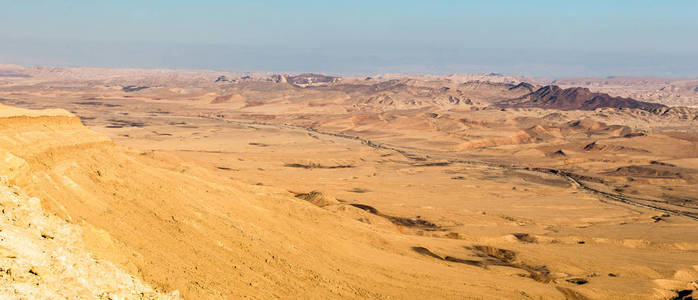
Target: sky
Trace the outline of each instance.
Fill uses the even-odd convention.
[[[388,73],[439,74],[488,72],[548,77],[613,76],[698,77],[698,1],[597,0],[577,1],[447,1],[385,0],[321,1],[307,0],[285,1],[268,0],[240,1],[201,0],[197,1],[155,0],[84,1],[0,0],[0,64],[107,67],[159,68],[286,72],[320,72],[342,75]]]

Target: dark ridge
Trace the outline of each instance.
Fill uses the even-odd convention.
[[[418,253],[423,255],[432,257],[440,260],[444,260],[442,257],[432,252],[428,249],[424,247],[412,247],[412,250]]]
[[[462,259],[449,256],[447,256],[443,259],[450,262],[460,263],[468,265],[483,267],[487,266],[481,261],[473,260]]]
[[[234,80],[232,80],[226,76],[224,75],[222,75],[218,77],[217,78],[215,81],[216,83],[221,82],[234,82]]]
[[[644,136],[647,134],[640,132],[636,132],[638,133],[630,133],[623,136],[625,138],[630,138],[635,137]]]
[[[650,178],[668,178],[681,179],[685,177],[684,175],[676,170],[672,167],[663,165],[633,165],[629,166],[625,166],[619,167],[612,171],[606,172],[605,174],[613,176],[632,176]]]
[[[477,245],[473,247],[464,247],[470,250],[483,260],[476,260],[462,259],[450,256],[442,257],[425,247],[417,246],[412,247],[412,250],[422,255],[427,256],[441,260],[481,267],[486,269],[490,266],[505,266],[519,269],[529,273],[526,277],[530,278],[538,282],[545,283],[553,282],[550,272],[546,266],[532,266],[516,260],[516,253],[510,250],[502,249],[489,246]],[[577,284],[584,284],[588,282],[586,279],[578,278],[574,278],[567,281]]]
[[[537,239],[533,236],[527,233],[513,233],[513,236],[517,238],[517,240],[518,240],[525,243],[533,243],[537,242]]]
[[[152,133],[153,133],[160,136],[173,136],[173,134],[169,133],[161,133],[156,131],[152,131]]]
[[[487,257],[496,259],[504,263],[509,264],[516,259],[516,253],[510,250],[481,245],[476,245],[472,247],[478,254],[479,256],[483,257]]]
[[[440,230],[439,226],[429,221],[420,219],[417,216],[417,219],[412,219],[410,218],[393,216],[381,213],[373,207],[368,205],[354,203],[350,205],[366,211],[372,214],[383,217],[390,221],[392,223],[396,225],[407,227],[414,227],[423,229],[429,231],[433,231]]]
[[[453,163],[446,161],[444,162],[431,162],[419,164],[413,164],[413,166],[418,167],[423,167],[442,166],[447,166]]]
[[[565,152],[562,150],[560,149],[550,154],[550,156],[556,157],[557,156],[567,156]]]
[[[456,263],[458,263],[485,268],[488,267],[486,263],[482,261],[462,259],[450,256],[442,257],[434,253],[427,248],[414,246],[416,247],[412,247],[412,250],[420,254],[438,259]]]
[[[597,141],[594,141],[594,142],[587,144],[583,149],[586,151],[590,151],[595,149],[599,146],[597,146]]]
[[[361,204],[350,204],[350,205],[366,211],[373,214],[378,214],[378,213],[377,209],[373,208],[372,206]]]
[[[73,104],[85,106],[99,106],[114,107],[118,107],[122,105],[117,104],[105,103],[93,101],[83,101],[81,102],[72,102]]]
[[[509,88],[509,90],[525,89],[529,91],[529,92],[533,92],[534,88],[535,87],[531,84],[524,82],[522,82],[518,84]]]
[[[676,291],[677,295],[674,297],[670,299],[674,300],[690,300],[694,298],[692,298],[693,290],[687,289],[683,290]]]
[[[251,142],[249,143],[248,144],[248,145],[262,147],[266,147],[270,145],[267,144],[255,142]]]
[[[652,216],[651,218],[655,224],[656,223],[662,221],[667,221],[661,216]],[[666,216],[665,218],[670,216],[671,215],[665,214]]]
[[[418,227],[428,229],[435,229],[439,227],[435,224],[426,220],[418,219],[414,219],[384,215],[382,215],[394,224],[409,227]]]
[[[351,168],[355,167],[352,165],[336,165],[326,166],[321,164],[313,163],[306,164],[292,163],[291,163],[283,165],[286,167],[296,168],[311,169],[334,169]],[[268,145],[250,143],[250,145],[251,145],[259,146],[264,147]]]
[[[604,93],[592,92],[587,88],[578,87],[563,89],[554,85],[548,85],[528,94],[518,98],[498,102],[496,105],[502,108],[508,107],[527,108],[540,108],[566,110],[594,110],[599,108],[638,109],[649,111],[666,108],[667,106],[656,103],[644,102],[628,98],[618,97],[614,97]]]
[[[120,128],[129,126],[132,127],[142,127],[146,126],[146,124],[142,122],[134,122],[125,120],[113,119],[108,119],[107,121],[113,123],[110,125],[106,127],[111,128]]]
[[[122,87],[122,90],[125,92],[133,92],[149,88],[148,86],[138,86],[128,85],[130,86],[126,86]]]
[[[649,163],[653,165],[658,165],[672,167],[676,167],[676,165],[659,161],[653,160]]]
[[[330,76],[322,74],[306,73],[294,76],[290,76],[286,77],[287,82],[299,86],[306,86],[314,84],[323,84],[334,83],[340,80],[340,77]]]
[[[467,89],[469,90],[473,90],[481,88],[497,88],[503,91],[514,91],[516,86],[516,85],[509,83],[504,83],[487,81],[475,80],[467,81],[461,84],[461,88]]]
[[[528,277],[538,282],[547,283],[551,282],[553,280],[547,267],[545,266],[532,266],[516,260],[516,255],[515,251],[482,245],[476,245],[468,249],[470,249],[478,256],[483,258],[486,265],[497,265],[513,267],[523,270],[529,273]]]
[[[391,79],[391,80],[379,82],[370,86],[371,90],[374,92],[386,91],[406,88],[408,86],[402,80],[396,79]]]
[[[571,279],[567,279],[566,281],[574,284],[581,285],[588,283],[588,280],[587,280],[583,278],[569,278]]]

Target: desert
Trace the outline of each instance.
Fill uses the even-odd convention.
[[[215,71],[4,66],[0,78],[0,129],[3,222],[18,218],[10,207],[30,207],[32,218],[47,217],[54,225],[3,223],[1,235],[3,296],[13,298],[64,296],[56,286],[76,286],[74,280],[60,276],[60,264],[25,260],[14,243],[18,236],[38,244],[70,243],[75,257],[107,263],[99,282],[120,282],[119,287],[102,285],[104,297],[201,299],[238,298],[401,298],[688,299],[698,287],[698,134],[698,100],[676,103],[640,97],[647,89],[662,91],[652,79],[609,80],[608,88],[568,81],[487,74],[430,76],[390,75],[347,77],[318,74],[239,73]],[[45,292],[15,288],[33,281]],[[670,87],[688,80],[660,83]]]
[[[355,299],[447,299],[690,300],[698,298],[698,38],[698,1],[549,1],[368,1],[239,1],[92,1],[0,1],[0,300]]]

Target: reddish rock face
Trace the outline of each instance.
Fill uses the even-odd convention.
[[[599,108],[632,108],[646,110],[652,110],[667,107],[661,104],[638,101],[630,98],[614,97],[604,93],[591,92],[588,88],[583,88],[579,87],[564,89],[554,85],[548,85],[519,98],[499,102],[497,106],[504,107],[533,107],[566,110],[593,110]]]

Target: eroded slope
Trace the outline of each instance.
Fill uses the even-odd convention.
[[[2,210],[0,217],[0,299],[55,299],[59,298],[104,299],[179,299],[177,292],[166,295],[160,294],[134,276],[130,275],[107,261],[93,258],[86,249],[81,237],[81,227],[69,224],[55,216],[46,214],[40,205],[39,199],[26,197],[18,188],[8,186],[7,176],[0,177],[0,206]]]

